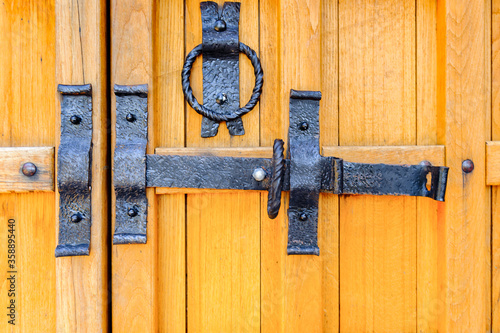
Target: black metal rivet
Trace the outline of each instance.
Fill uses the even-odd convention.
[[[70,122],[75,125],[76,125],[80,124],[82,119],[78,115],[74,115],[70,117]]]
[[[71,216],[71,222],[76,223],[80,222],[82,219],[82,217],[80,213],[76,213]]]
[[[306,221],[308,217],[306,213],[300,213],[299,216],[299,220],[304,221]]]
[[[137,216],[138,212],[135,208],[130,208],[127,213],[129,215],[127,216],[133,217]]]
[[[227,100],[227,95],[223,93],[219,93],[216,97],[216,103],[220,105],[224,104]]]
[[[133,114],[130,113],[126,115],[126,120],[129,122],[134,122],[136,120],[136,116]]]
[[[22,172],[25,176],[29,177],[34,176],[37,170],[36,165],[30,162],[26,162],[22,167]]]
[[[220,19],[215,22],[215,24],[214,29],[219,32],[225,31],[226,29],[226,22],[223,20]]]
[[[462,169],[464,173],[469,173],[473,171],[474,169],[474,163],[469,159],[462,161]]]
[[[303,131],[307,130],[309,126],[307,122],[303,122],[299,124],[299,129]]]

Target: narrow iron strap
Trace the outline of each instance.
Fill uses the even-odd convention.
[[[275,139],[273,147],[273,154],[272,163],[273,167],[270,182],[268,197],[268,205],[267,210],[269,218],[273,219],[276,218],[279,212],[281,204],[281,195],[286,164],[285,165],[284,152],[284,144],[283,140]]]
[[[59,214],[59,238],[55,253],[55,257],[89,255],[91,231],[91,197],[90,184],[91,178],[92,128],[92,91],[91,84],[85,85],[59,85],[58,90],[62,96],[61,107],[61,129],[60,144],[58,150],[58,171],[57,180],[60,197]]]
[[[202,54],[202,44],[200,44],[193,49],[187,56],[182,71],[182,88],[186,99],[189,105],[198,113],[208,118],[217,122],[234,120],[249,112],[254,108],[258,101],[262,92],[263,82],[263,72],[260,61],[255,51],[246,45],[240,42],[239,45],[239,51],[247,55],[251,62],[254,68],[255,80],[255,84],[250,99],[246,105],[236,110],[226,114],[221,114],[207,108],[199,103],[193,94],[190,84],[190,78],[192,66],[197,57]]]

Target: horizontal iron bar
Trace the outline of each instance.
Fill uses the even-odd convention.
[[[152,155],[146,155],[146,187],[155,187],[251,190],[269,190],[269,176],[272,171],[272,158],[262,158],[203,156]],[[444,188],[446,184],[447,167],[432,167],[421,165],[397,165],[356,163],[346,162],[333,157],[323,157],[321,192],[340,194],[400,195],[430,197],[436,200],[444,201]],[[282,191],[290,191],[290,160],[287,159]],[[253,178],[252,173],[257,167],[266,170],[267,176],[263,181],[259,182]],[[428,172],[433,174],[431,191],[426,188]],[[337,168],[342,168],[337,177],[334,173]],[[340,181],[342,186],[336,186]]]

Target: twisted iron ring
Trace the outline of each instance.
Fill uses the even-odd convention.
[[[273,219],[276,218],[279,212],[281,203],[281,195],[284,172],[285,172],[284,147],[284,142],[280,139],[275,139],[273,147],[273,154],[272,163],[273,167],[271,177],[271,181],[268,194],[268,206],[267,210],[269,218]]]
[[[182,71],[182,88],[186,99],[190,106],[197,112],[205,117],[217,122],[226,121],[230,121],[240,117],[253,109],[257,103],[262,92],[263,82],[263,72],[260,61],[255,51],[246,45],[240,42],[239,45],[239,51],[247,55],[251,62],[254,68],[255,80],[255,85],[250,99],[246,105],[237,110],[222,114],[209,109],[198,103],[197,99],[194,97],[190,83],[190,78],[192,66],[197,57],[202,54],[202,44],[200,44],[193,49],[187,56]]]

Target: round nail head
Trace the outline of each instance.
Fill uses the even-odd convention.
[[[82,219],[82,217],[80,213],[76,213],[71,216],[71,222],[76,223],[80,222]]]
[[[130,217],[134,217],[137,216],[138,213],[136,209],[134,208],[130,208],[127,213]]]
[[[305,131],[307,130],[309,126],[307,122],[303,122],[299,124],[299,128],[300,130]]]
[[[126,120],[129,122],[134,122],[136,119],[135,115],[130,113],[126,115]]]
[[[76,125],[80,124],[82,119],[78,115],[74,115],[70,117],[70,122],[75,125]]]
[[[216,96],[216,103],[220,105],[224,104],[227,100],[227,98],[226,94],[220,93]]]
[[[299,216],[299,220],[302,221],[306,221],[308,217],[306,213],[300,213]]]
[[[223,20],[220,19],[215,22],[215,24],[214,28],[217,32],[221,32],[226,30],[226,22]]]
[[[464,173],[469,173],[473,171],[474,169],[474,163],[469,159],[462,161],[462,169]]]
[[[266,176],[266,173],[262,168],[258,168],[254,170],[252,175],[255,180],[260,182],[260,181],[264,180]]]
[[[37,169],[35,164],[34,164],[30,162],[26,162],[22,167],[22,172],[25,176],[30,177],[36,174]]]

